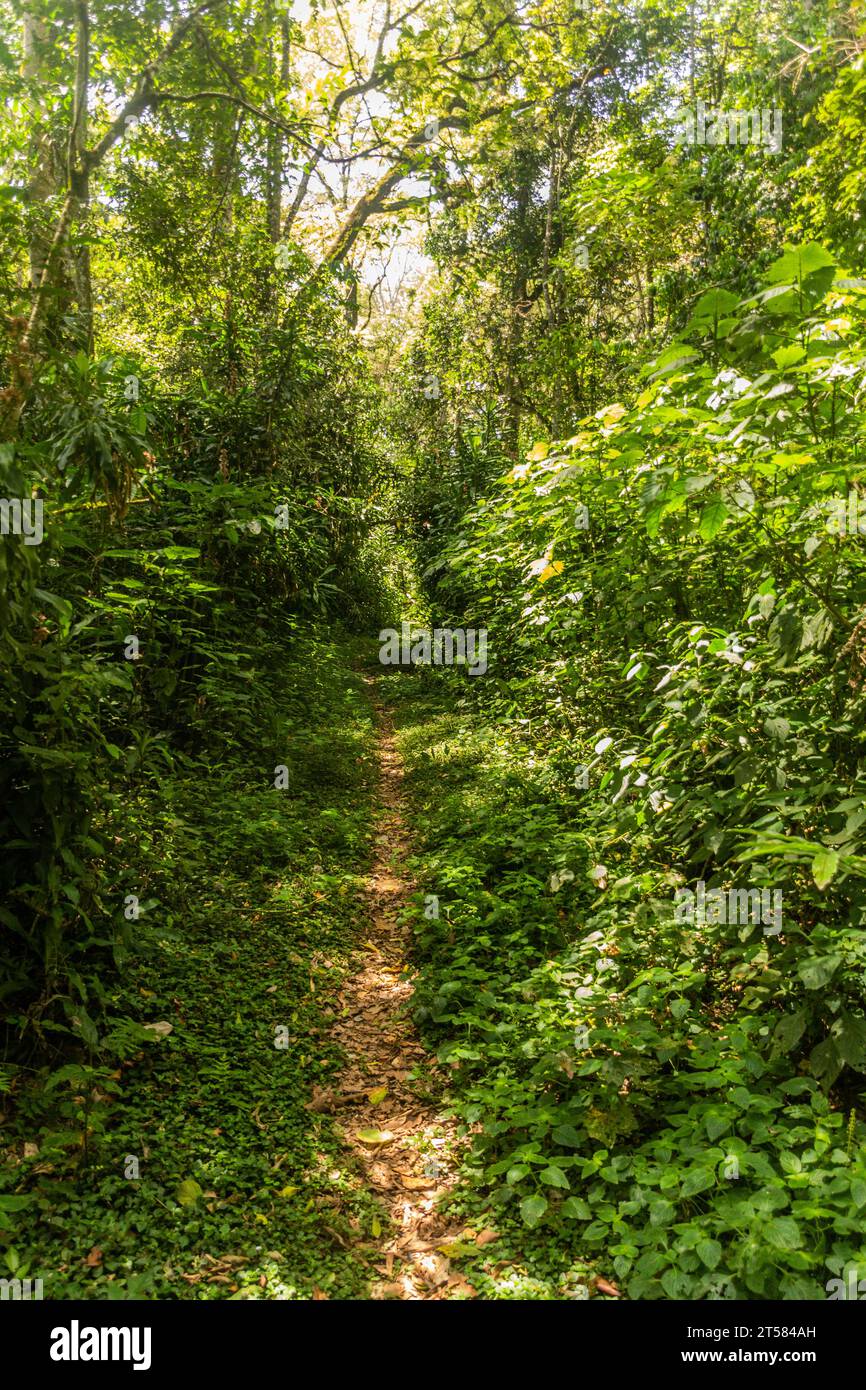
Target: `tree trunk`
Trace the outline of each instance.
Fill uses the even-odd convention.
[[[506,393],[506,421],[504,445],[507,454],[516,464],[519,460],[522,401],[519,372],[524,333],[524,316],[527,306],[528,271],[526,250],[523,239],[529,207],[531,178],[528,170],[522,170],[514,220],[516,242],[515,253],[515,264],[510,293],[510,319],[505,357]]]
[[[90,20],[87,0],[77,0],[76,7],[77,54],[72,127],[70,133],[68,155],[68,187],[74,199],[71,221],[72,228],[82,232],[86,231],[90,200],[89,178],[85,158],[88,124],[88,94],[90,59]],[[86,240],[70,255],[71,269],[80,319],[80,338],[89,356],[93,350],[93,315],[90,252]]]
[[[267,219],[268,233],[272,243],[277,244],[281,237],[281,213],[283,182],[283,166],[285,147],[285,138],[283,132],[274,126],[269,129],[267,160]],[[290,69],[290,28],[288,18],[281,19],[281,55],[279,81],[279,91],[284,94],[289,87]],[[271,75],[273,71],[273,49],[269,42]]]
[[[45,22],[26,12],[24,16],[24,74],[37,85],[33,100],[35,114],[30,140],[31,174],[28,185],[29,200],[34,207],[66,192],[68,204],[61,213],[62,239],[58,243],[56,219],[52,225],[36,223],[29,245],[30,283],[34,292],[39,290],[47,271],[47,284],[42,291],[46,304],[39,328],[51,345],[92,348],[92,304],[89,247],[82,245],[76,252],[69,247],[69,234],[82,227],[88,214],[89,183],[83,159],[87,138],[90,24],[87,0],[75,0],[76,63],[72,120],[65,151],[51,133],[39,95],[43,82],[47,91],[54,78],[47,65],[51,34]],[[70,328],[70,321],[77,308],[79,321]]]
[[[27,11],[23,17],[24,76],[35,84],[31,100],[33,117],[29,140],[29,162],[31,171],[28,183],[28,201],[34,211],[62,193],[65,183],[65,163],[61,147],[51,134],[42,95],[51,83],[48,58],[52,37],[46,22]],[[34,216],[29,245],[29,280],[34,292],[39,288],[53,246],[56,224],[55,216],[46,208],[45,221]],[[51,271],[51,302],[44,319],[44,330],[50,342],[58,342],[60,320],[72,305],[71,284],[64,282],[62,257],[57,256]]]

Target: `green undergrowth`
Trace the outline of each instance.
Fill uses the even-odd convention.
[[[158,779],[129,789],[106,896],[139,897],[139,913],[115,948],[120,964],[89,1047],[70,1061],[68,1049],[51,1065],[5,1069],[5,1115],[0,1135],[0,1266],[20,1277],[42,1277],[45,1298],[294,1298],[363,1296],[367,1286],[363,1242],[377,1215],[328,1118],[306,1108],[312,1086],[332,1079],[340,1059],[328,1036],[333,990],[343,974],[362,910],[359,893],[371,836],[372,730],[369,702],[345,644],[305,637],[273,652],[259,681],[256,716],[234,704],[230,722],[213,724],[200,755],[177,759]],[[273,786],[278,765],[287,768],[288,788]]]
[[[480,1255],[466,1245],[463,1270],[481,1297],[546,1299],[584,1296],[598,1275],[632,1298],[826,1298],[828,1281],[865,1262],[866,1154],[856,1098],[849,1087],[823,1088],[799,1058],[777,1044],[782,1010],[743,986],[737,972],[739,940],[728,950],[718,928],[677,923],[670,909],[670,867],[663,842],[632,843],[616,828],[617,807],[597,791],[568,788],[560,772],[571,737],[578,748],[591,732],[573,728],[568,737],[541,716],[530,722],[459,681],[430,673],[388,675],[382,684],[396,704],[417,852],[418,896],[410,911],[416,938],[415,1019],[450,1071],[453,1109],[475,1137],[456,1211],[501,1233]]]

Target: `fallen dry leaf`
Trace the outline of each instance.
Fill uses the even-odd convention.
[[[621,1292],[617,1287],[600,1277],[596,1277],[594,1283],[595,1291],[615,1297],[621,1296]]]
[[[420,1262],[420,1271],[426,1281],[437,1287],[447,1282],[450,1274],[450,1264],[448,1259],[440,1255],[430,1255]]]
[[[95,1245],[90,1251],[84,1262],[87,1267],[95,1268],[102,1264],[103,1258],[103,1251]]]
[[[370,1298],[375,1300],[396,1299],[402,1299],[404,1294],[403,1288],[401,1284],[394,1282],[386,1282],[380,1281],[371,1285]]]
[[[333,1093],[321,1087],[315,1086],[313,1088],[311,1100],[306,1103],[306,1108],[320,1113],[325,1113],[334,1105],[334,1100]]]
[[[500,1234],[491,1228],[486,1228],[477,1234],[475,1239],[475,1243],[478,1247],[482,1247],[498,1239]]]
[[[461,1275],[452,1275],[447,1282],[447,1286],[450,1291],[456,1294],[462,1294],[468,1297],[475,1297],[476,1291]]]

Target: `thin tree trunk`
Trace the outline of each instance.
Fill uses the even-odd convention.
[[[285,148],[285,135],[279,128],[271,127],[268,144],[267,207],[268,233],[273,244],[279,243],[282,233],[281,217],[283,182],[283,167]],[[281,54],[279,80],[279,88],[281,95],[288,90],[290,75],[290,28],[288,19],[284,16],[281,21]],[[273,53],[271,48],[271,67],[273,59]]]
[[[50,134],[42,93],[48,87],[50,80],[47,63],[51,34],[45,21],[28,12],[23,17],[24,76],[33,81],[32,120],[29,143],[30,176],[28,182],[28,200],[34,210],[49,202],[63,191],[65,180],[64,162],[61,150]],[[37,291],[43,279],[54,241],[56,222],[52,214],[50,223],[34,216],[29,245],[29,276],[31,288]],[[69,296],[61,295],[60,257],[53,268],[53,314],[45,314],[45,327],[50,338],[56,337],[55,324],[69,304]]]
[[[517,230],[516,263],[512,282],[510,300],[510,320],[506,353],[506,424],[504,444],[507,454],[515,462],[519,461],[520,433],[522,410],[519,371],[523,340],[528,278],[526,253],[520,239],[527,218],[530,192],[528,175],[524,171],[519,190],[515,220]]]
[[[90,201],[89,177],[85,158],[88,126],[88,94],[90,59],[90,19],[87,0],[76,0],[77,56],[72,127],[69,140],[67,177],[69,189],[75,200],[72,221],[79,231],[85,230]],[[90,256],[89,245],[84,241],[71,256],[77,303],[82,324],[82,338],[88,354],[92,354],[94,334]]]

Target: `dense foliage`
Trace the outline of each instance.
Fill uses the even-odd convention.
[[[501,0],[349,5],[0,0],[6,104],[0,123],[0,298],[4,334],[0,410],[0,684],[7,716],[0,734],[0,996],[3,1006],[0,1256],[12,1274],[54,1270],[54,1296],[202,1297],[181,1266],[208,1246],[243,1252],[233,1293],[364,1295],[380,1219],[309,1092],[340,1067],[314,981],[333,988],[350,965],[371,841],[371,715],[357,667],[368,662],[398,714],[416,846],[414,1021],[450,1075],[447,1102],[466,1128],[467,1159],[454,1210],[497,1222],[519,1277],[510,1283],[476,1250],[469,1274],[484,1297],[560,1297],[601,1273],[631,1298],[824,1298],[828,1279],[866,1263],[864,717],[866,606],[864,463],[866,320],[864,20],[859,3]],[[488,631],[487,670],[382,671],[372,638],[401,619]],[[750,138],[682,141],[695,110],[754,113]],[[289,1067],[262,1043],[285,1017],[298,1046]],[[155,1153],[140,1187],[124,1182],[126,1157]],[[38,510],[40,533],[8,523],[12,501]],[[280,1114],[264,1148],[260,1108]]]

